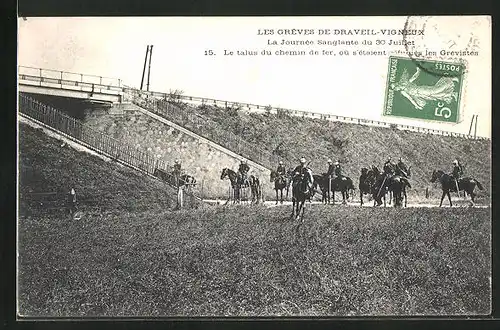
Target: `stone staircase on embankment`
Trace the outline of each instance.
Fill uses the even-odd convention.
[[[221,180],[221,173],[223,168],[229,168],[236,171],[242,159],[246,159],[251,169],[249,173],[258,176],[261,182],[264,198],[275,197],[273,187],[269,179],[271,171],[267,167],[239,153],[229,149],[210,138],[197,134],[191,123],[186,121],[184,127],[181,120],[170,117],[162,116],[152,106],[152,101],[141,98],[136,98],[131,102],[118,104],[105,111],[90,112],[86,115],[84,120],[86,124],[118,140],[151,153],[155,158],[168,164],[167,168],[171,171],[171,166],[176,159],[180,160],[184,171],[188,174],[194,176],[198,183],[198,192],[204,199],[224,199],[229,197],[230,191],[229,179]]]
[[[100,155],[113,160],[131,169],[135,170],[152,178],[160,180],[154,173],[158,169],[168,172],[166,163],[156,158],[149,152],[145,152],[139,148],[134,147],[122,140],[117,140],[102,132],[94,129],[89,125],[69,116],[62,112],[42,103],[20,92],[19,97],[19,114],[20,116],[73,142]],[[184,200],[186,206],[195,206],[201,199],[195,191],[186,191]],[[177,193],[176,187],[172,183],[164,181],[171,190],[170,193]]]

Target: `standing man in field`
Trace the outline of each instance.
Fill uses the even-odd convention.
[[[77,210],[77,197],[74,188],[71,188],[70,192],[68,197],[69,207],[70,216],[73,218]]]
[[[175,160],[173,168],[173,174],[176,186],[179,186],[179,182],[181,171],[181,164],[179,159]]]

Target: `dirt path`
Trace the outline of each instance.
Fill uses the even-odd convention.
[[[453,208],[475,207],[476,208],[486,208],[491,207],[490,205],[476,204],[472,206],[469,201],[453,201]],[[407,206],[409,208],[436,208],[440,205],[436,202],[435,204],[427,203],[419,203],[414,204],[408,203]],[[293,202],[289,201],[284,201],[283,204],[278,204],[274,201],[265,201],[264,205],[268,207],[291,206]],[[343,206],[338,200],[334,205],[329,206],[341,206],[360,207],[359,201],[349,202]],[[224,200],[213,200],[205,199],[204,202],[222,205],[227,201]],[[363,207],[373,207],[373,201],[363,203]],[[311,205],[321,205],[322,203],[318,201],[314,201],[306,204]],[[443,207],[449,207],[449,203],[443,203]],[[249,202],[242,202],[241,205],[249,205]],[[388,205],[385,207],[393,207],[393,205],[386,204]],[[379,207],[384,207],[383,205]]]

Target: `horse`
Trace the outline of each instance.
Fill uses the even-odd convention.
[[[402,190],[403,188],[402,192],[404,200],[404,207],[408,206],[407,205],[407,198],[406,187],[411,188],[411,186],[408,180],[407,179],[408,178],[411,176],[411,165],[407,168],[406,172],[406,181],[404,186],[403,184]]]
[[[288,194],[288,178],[284,175],[278,175],[277,171],[272,170],[270,174],[270,182],[274,182],[274,188],[276,192],[276,204],[278,204],[278,202],[283,203],[283,189],[287,189],[287,196]],[[279,201],[278,199],[278,190],[280,191],[281,195],[281,197]]]
[[[314,174],[313,177],[314,181],[313,186],[316,191],[319,187],[321,191],[322,195],[322,203],[327,204],[327,192],[328,188],[327,186],[328,184],[326,178],[326,173],[322,173],[324,174]]]
[[[322,202],[325,204],[330,204],[330,191],[334,193],[332,194],[333,204],[335,204],[335,192],[338,191],[342,192],[343,198],[343,204],[346,204],[346,199],[349,200],[349,190],[354,190],[354,186],[352,180],[346,176],[338,177],[330,181],[328,175],[324,173],[320,175],[313,175],[315,184],[315,189],[318,185],[322,192]]]
[[[391,200],[391,193],[385,181],[386,179],[378,169],[376,166],[372,166],[371,170],[375,179],[373,186],[371,188],[371,193],[374,200],[374,206],[380,206],[383,200],[384,208],[386,205],[386,196],[388,192],[390,194],[389,199],[389,204]]]
[[[258,204],[262,199],[262,191],[260,183],[260,179],[257,176],[251,175],[248,178],[248,182],[251,189],[252,204],[253,203]]]
[[[451,208],[452,205],[450,191],[457,192],[457,186],[454,178],[450,175],[441,170],[434,170],[430,182],[434,183],[434,182],[438,181],[441,183],[442,195],[439,207],[441,207],[446,194],[448,197]],[[471,201],[473,206],[475,202],[474,199],[476,195],[474,192],[476,185],[480,191],[484,189],[480,182],[473,178],[469,177],[465,177],[458,180],[458,191],[464,191],[471,196]]]
[[[305,208],[305,201],[311,199],[314,194],[314,178],[311,170],[306,168],[305,174],[297,175],[293,178],[292,187],[292,212],[291,219],[295,216],[297,221],[300,218],[303,223],[303,219]]]
[[[178,186],[180,187],[186,185],[190,186],[194,186],[196,183],[196,179],[192,176],[185,174],[178,176],[174,173],[169,173],[164,170],[159,168],[155,168],[153,175],[170,184],[177,187]]]
[[[404,206],[407,207],[407,202],[406,187],[411,188],[411,186],[407,178],[399,175],[395,175],[389,178],[388,186],[388,190],[392,193],[394,201],[394,207],[402,206],[400,205],[404,197]]]
[[[179,186],[186,186],[187,189],[190,190],[194,187],[195,187],[197,182],[195,178],[193,176],[186,174],[184,174],[179,177]]]
[[[260,182],[259,178],[251,174],[245,182],[241,182],[238,178],[238,174],[234,171],[228,168],[224,168],[221,173],[220,179],[222,180],[227,177],[228,177],[231,183],[231,186],[235,194],[234,198],[233,203],[239,202],[241,201],[240,196],[241,189],[249,187],[251,188],[252,200],[253,203],[257,203],[262,199],[262,194]]]
[[[342,193],[343,200],[342,204],[346,204],[348,199],[349,199],[349,190],[354,191],[354,187],[353,182],[349,177],[345,176],[338,176],[332,180],[331,186],[333,194],[332,195],[332,200],[333,198],[332,204],[335,204],[335,192],[338,191]]]

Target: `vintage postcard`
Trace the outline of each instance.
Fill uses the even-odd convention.
[[[491,16],[438,16],[334,17],[24,17],[18,19],[18,159],[17,302],[18,319],[107,317],[244,317],[485,316],[492,310],[491,185],[491,23]]]

